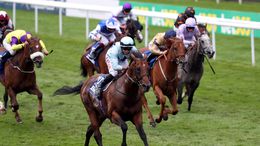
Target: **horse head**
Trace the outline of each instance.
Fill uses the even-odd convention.
[[[126,35],[132,38],[134,38],[138,36],[137,33],[138,30],[136,26],[135,25],[134,21],[132,19],[128,19],[126,22]]]
[[[201,34],[201,35],[198,39],[199,43],[198,41],[199,44],[198,44],[200,47],[201,53],[206,55],[210,58],[212,58],[214,55],[215,51],[214,51],[212,46],[211,44],[211,40],[208,34],[209,33],[204,32],[202,33]]]
[[[128,70],[127,71],[128,76],[129,74],[129,79],[134,82],[139,86],[142,87],[144,92],[147,92],[149,89],[151,85],[148,74],[149,72],[149,66],[147,61],[147,57],[146,55],[144,56],[139,52],[132,52],[131,55],[132,60],[133,60],[130,65]]]
[[[169,48],[167,54],[167,58],[170,58],[170,61],[176,61],[177,64],[183,62],[184,60],[185,52],[185,48],[182,40],[178,38],[171,38],[166,41],[166,47]]]
[[[27,40],[28,43],[24,43],[26,44],[24,47],[24,51],[25,51],[24,53],[26,57],[29,61],[31,61],[35,64],[37,68],[40,68],[43,62],[44,54],[42,52],[43,49],[41,44],[41,40],[39,38],[35,37],[30,37],[32,38],[28,39]]]

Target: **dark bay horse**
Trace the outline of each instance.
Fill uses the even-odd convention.
[[[159,116],[156,120],[157,124],[161,122],[162,118],[166,120],[167,120],[168,114],[177,114],[178,111],[177,106],[177,97],[176,92],[178,80],[177,75],[177,68],[179,63],[181,63],[184,58],[185,52],[185,50],[184,45],[182,40],[177,38],[173,38],[166,44],[167,48],[169,48],[166,54],[164,55],[159,56],[153,67],[150,72],[153,89],[154,92],[157,98],[157,104],[161,104],[161,109],[159,115]],[[166,97],[164,96],[167,96],[172,106],[172,109],[166,108],[165,105],[166,101]],[[143,52],[148,49],[146,48],[142,48],[141,52]]]
[[[145,57],[144,59],[141,53],[132,53],[131,56],[133,60],[126,71],[121,77],[116,80],[114,80],[106,90],[102,92],[102,105],[103,109],[97,108],[93,105],[93,98],[90,93],[90,88],[100,75],[95,75],[86,80],[81,88],[80,94],[83,103],[88,113],[91,124],[88,127],[86,133],[85,146],[88,146],[91,137],[94,132],[94,135],[96,142],[99,146],[102,146],[102,136],[100,132],[100,128],[102,124],[107,118],[111,120],[111,122],[121,127],[122,133],[123,133],[122,146],[126,146],[126,135],[128,127],[125,121],[131,121],[135,126],[145,146],[148,146],[147,138],[142,125],[142,95],[149,89],[150,85],[149,77],[147,76],[149,67]],[[73,88],[71,89],[76,89],[72,92],[79,92],[80,88]]]
[[[40,68],[43,62],[44,55],[42,52],[42,48],[40,44],[40,39],[36,38],[37,37],[33,37],[29,39],[28,39],[26,44],[25,45],[22,50],[17,51],[16,55],[8,60],[5,64],[4,69],[4,74],[0,76],[1,82],[4,86],[5,88],[4,99],[4,103],[5,109],[7,109],[8,95],[11,99],[11,104],[12,110],[15,114],[16,121],[21,124],[22,120],[18,112],[19,106],[16,97],[17,94],[25,91],[31,94],[37,95],[38,99],[38,111],[39,115],[35,118],[37,122],[41,122],[43,120],[42,111],[43,113],[42,102],[42,93],[39,89],[38,85],[36,83],[36,76],[34,68],[34,63],[38,69],[39,68]]]
[[[194,93],[197,88],[198,88],[200,80],[203,74],[203,67],[204,57],[209,56],[207,57],[212,58],[215,52],[213,50],[211,43],[210,37],[209,37],[207,32],[205,30],[198,39],[195,46],[194,46],[187,51],[185,56],[185,60],[184,69],[179,69],[179,76],[180,80],[178,84],[178,104],[181,104],[183,99],[183,89],[184,85],[186,88],[186,92],[184,96],[188,96],[188,110],[190,111]]]

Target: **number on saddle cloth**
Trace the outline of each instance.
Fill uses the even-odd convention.
[[[145,51],[144,54],[146,54],[147,58],[147,61],[149,65],[150,69],[152,69],[157,58],[157,56],[152,54],[153,53],[149,50]]]

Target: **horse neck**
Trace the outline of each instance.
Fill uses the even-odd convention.
[[[26,71],[29,70],[27,71],[33,70],[34,66],[32,61],[28,58],[26,52],[23,50],[19,50],[22,52],[19,52],[13,57],[12,64],[19,67],[21,69]]]
[[[188,55],[188,62],[191,67],[192,68],[197,69],[202,67],[202,64],[204,60],[204,58],[203,54],[200,54],[200,47],[198,44],[195,48],[191,48],[187,55]]]
[[[159,59],[160,62],[158,63],[161,63],[162,70],[167,78],[167,79],[171,79],[175,77],[175,73],[174,75],[175,71],[176,73],[177,67],[178,66],[175,61],[171,61],[170,54],[168,54],[167,53],[166,58],[163,56],[160,58]],[[166,59],[167,57],[167,61]]]
[[[139,86],[135,83],[128,78],[130,77],[127,77],[127,74],[132,78],[134,77],[131,77],[131,74],[127,73],[126,73],[122,76],[116,81],[118,83],[116,83],[118,87],[116,87],[120,92],[125,93],[127,97],[131,96],[131,99],[136,98],[137,98],[139,97],[135,95],[137,95],[139,90]]]

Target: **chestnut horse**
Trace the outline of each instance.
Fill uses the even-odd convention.
[[[173,115],[177,114],[178,111],[177,106],[176,90],[178,81],[177,74],[177,70],[178,64],[182,62],[184,58],[185,52],[185,48],[182,40],[178,38],[173,38],[168,41],[166,45],[168,49],[167,53],[158,57],[153,67],[150,71],[151,79],[154,93],[155,93],[157,100],[157,104],[161,104],[161,109],[159,115],[159,116],[156,120],[157,123],[160,123],[162,119],[167,120],[168,116],[168,114],[173,114]],[[166,100],[165,96],[167,96],[172,106],[172,109],[166,108],[165,106]],[[148,50],[147,48],[143,48],[142,47],[141,52]]]
[[[37,122],[41,122],[43,120],[42,111],[43,113],[42,102],[42,93],[39,89],[37,84],[36,83],[36,76],[34,68],[34,63],[38,69],[39,68],[40,68],[43,62],[44,55],[42,52],[42,48],[40,44],[40,39],[36,38],[37,37],[33,37],[29,39],[28,39],[26,44],[25,45],[22,50],[17,51],[15,56],[11,58],[5,63],[4,68],[4,72],[5,73],[0,76],[1,82],[4,86],[5,88],[4,99],[4,103],[5,109],[7,109],[8,95],[11,99],[11,104],[12,110],[15,114],[16,121],[21,124],[22,120],[18,112],[19,108],[19,105],[17,101],[16,96],[17,94],[25,91],[31,94],[37,95],[38,99],[38,111],[39,115],[35,118]]]
[[[131,121],[135,126],[145,146],[148,146],[147,138],[142,125],[142,97],[144,93],[148,90],[151,84],[149,80],[148,73],[149,67],[145,57],[143,57],[141,53],[137,52],[133,52],[131,56],[133,60],[130,64],[129,67],[122,76],[115,80],[108,86],[106,90],[101,93],[102,98],[101,105],[102,109],[98,108],[93,105],[93,98],[90,93],[91,88],[94,83],[98,79],[100,75],[96,75],[92,76],[82,84],[79,85],[81,88],[72,87],[72,93],[80,91],[81,99],[89,116],[90,121],[91,123],[88,127],[86,133],[85,146],[88,146],[91,137],[94,132],[94,135],[96,142],[99,146],[102,146],[102,136],[100,132],[100,128],[102,124],[105,120],[107,118],[111,120],[111,122],[121,127],[123,135],[122,146],[126,146],[126,135],[128,127],[125,121]],[[63,92],[62,90],[58,89],[59,91]]]
[[[183,88],[185,85],[186,89],[185,97],[187,94],[188,98],[188,111],[192,110],[191,109],[191,105],[193,100],[193,96],[195,92],[195,91],[199,86],[200,80],[203,74],[204,68],[203,70],[203,65],[204,59],[206,55],[210,58],[212,58],[215,52],[214,52],[212,47],[210,38],[208,35],[207,31],[204,30],[201,35],[198,39],[196,43],[196,45],[189,49],[186,53],[186,60],[184,66],[184,70],[179,70],[179,76],[180,80],[178,84],[178,104],[181,104],[183,99]]]

